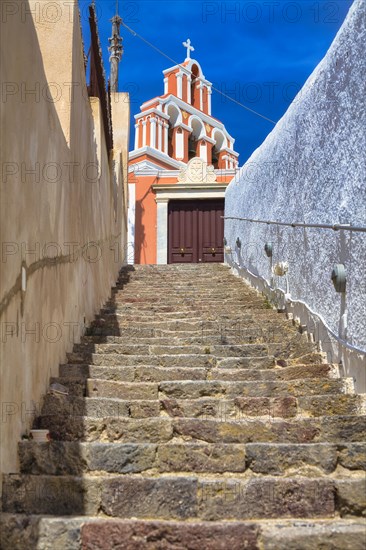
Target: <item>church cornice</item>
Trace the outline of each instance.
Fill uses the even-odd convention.
[[[145,146],[130,152],[129,155],[129,159],[130,161],[145,155],[156,159],[163,163],[178,169],[185,166],[185,163],[176,160],[172,158],[158,150],[150,147],[149,146]]]
[[[141,118],[143,118],[148,115],[154,114],[166,120],[169,120],[169,116],[162,111],[159,110],[155,108],[152,108],[137,114],[137,115],[134,116],[135,120],[137,120]]]

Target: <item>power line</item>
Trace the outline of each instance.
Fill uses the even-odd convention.
[[[198,80],[204,83],[204,79],[197,77],[190,71],[184,66],[173,59],[168,55],[135,31],[132,29],[122,21],[122,24],[133,36],[138,38],[161,55],[170,61],[184,70],[188,72]],[[211,86],[212,90],[216,92],[227,99],[259,117],[275,125],[277,122],[248,107],[237,100],[224,93],[220,90],[213,86]]]

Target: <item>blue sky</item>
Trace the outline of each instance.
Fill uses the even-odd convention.
[[[254,110],[275,121],[279,120],[298,91],[329,48],[351,5],[353,0],[274,0],[222,2],[194,0],[143,0],[133,1],[119,0],[119,12],[126,24],[177,62],[184,62],[186,52],[181,43],[190,37],[195,50],[192,55],[201,64],[205,77],[224,93]],[[133,115],[138,113],[143,102],[163,93],[163,70],[171,66],[171,62],[149,47],[122,27],[124,53],[120,68],[119,91],[129,91],[131,98],[131,148],[133,147],[134,129]],[[235,148],[240,154],[240,166],[264,140],[275,125],[249,112],[214,91],[212,99],[212,114],[223,122],[231,135],[236,139]],[[109,77],[108,38],[111,34],[111,18],[115,12],[116,0],[96,0],[100,34],[106,72]],[[82,23],[86,52],[89,48],[88,0],[80,0]]]

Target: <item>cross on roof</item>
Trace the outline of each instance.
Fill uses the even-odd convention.
[[[190,59],[191,57],[191,51],[194,51],[195,49],[192,45],[191,47],[191,42],[188,38],[186,42],[183,42],[183,45],[186,49],[187,47],[187,58],[185,59]]]

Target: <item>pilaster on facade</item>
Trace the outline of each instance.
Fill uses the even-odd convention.
[[[147,121],[146,119],[142,121],[142,126],[143,130],[142,135],[142,145],[143,147],[147,145],[146,137],[147,131]]]

